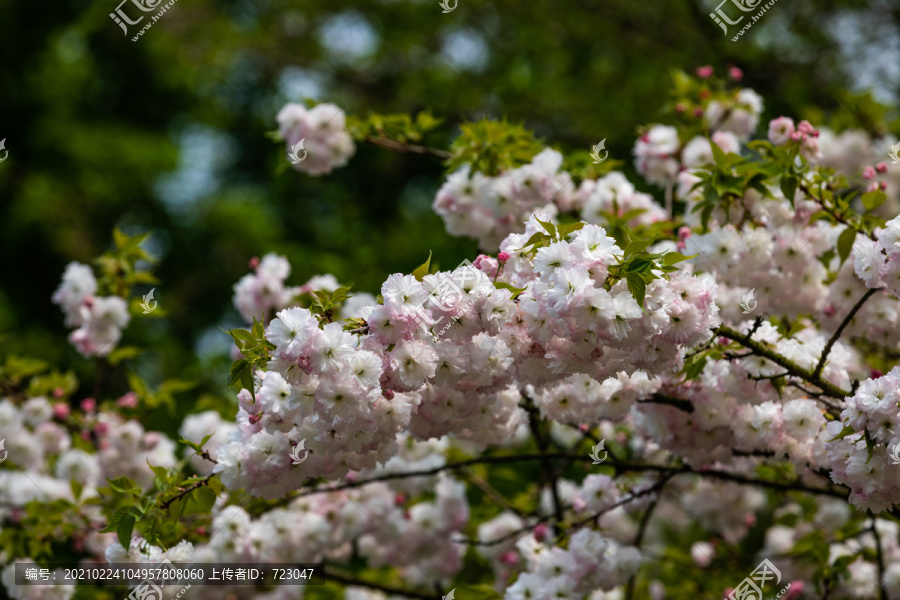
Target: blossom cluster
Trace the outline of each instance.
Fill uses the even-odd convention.
[[[847,485],[852,491],[849,501],[862,510],[877,512],[888,510],[900,500],[900,470],[892,466],[891,452],[900,442],[900,367],[896,367],[882,377],[864,380],[841,413],[841,421],[830,422],[827,428],[829,434],[828,455],[834,481]]]
[[[69,340],[83,356],[106,356],[115,348],[121,339],[122,331],[128,324],[131,319],[126,301],[117,296],[96,296],[98,286],[92,270],[89,266],[72,261],[66,268],[61,284],[53,294],[52,300],[61,307],[65,315],[65,325],[77,328],[70,333]]]
[[[344,166],[355,152],[355,146],[350,135],[346,130],[345,113],[333,104],[319,104],[310,109],[298,103],[289,103],[280,110],[276,118],[281,136],[286,142],[288,153],[292,152],[299,142],[303,142],[297,149],[297,159],[292,161],[294,168],[312,175],[320,175],[329,173],[335,168]],[[303,154],[299,155],[302,148]]]

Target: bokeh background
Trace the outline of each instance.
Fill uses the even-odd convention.
[[[231,286],[248,271],[248,259],[273,251],[288,256],[294,268],[288,284],[299,285],[315,274],[328,273],[375,294],[388,273],[412,271],[432,251],[437,262],[449,268],[478,252],[474,240],[448,237],[430,206],[445,170],[439,160],[361,145],[348,167],[318,179],[284,168],[284,149],[267,137],[279,108],[287,101],[334,101],[350,114],[432,111],[446,122],[425,141],[433,147],[447,147],[461,122],[491,115],[523,123],[556,148],[586,150],[604,137],[611,157],[625,161],[624,172],[644,191],[661,195],[643,184],[631,167],[631,149],[639,126],[657,120],[668,97],[671,70],[710,64],[721,74],[733,64],[766,100],[764,121],[785,113],[839,130],[857,126],[873,134],[900,133],[894,110],[900,85],[900,0],[782,0],[735,43],[709,17],[718,0],[459,0],[455,11],[443,14],[437,0],[180,0],[135,43],[109,17],[119,0],[0,1],[0,132],[10,156],[0,166],[0,345],[3,353],[39,355],[88,377],[93,366],[66,344],[62,313],[49,300],[68,261],[89,262],[109,247],[113,226],[131,234],[152,229],[146,248],[158,258],[156,296],[162,311],[133,321],[122,343],[149,347],[139,374],[152,384],[177,376],[198,383],[190,392],[179,395],[181,414],[208,405],[230,414],[226,385],[229,339],[220,329],[242,324],[231,304]],[[110,383],[126,391],[126,378]],[[150,422],[148,428],[174,429]]]

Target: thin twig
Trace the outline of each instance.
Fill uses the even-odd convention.
[[[840,337],[843,331],[856,314],[867,300],[878,291],[880,291],[880,288],[870,288],[854,306],[841,323],[827,343],[813,372],[813,378],[818,378],[821,374],[828,356],[833,346]]]
[[[450,158],[454,155],[447,151],[414,144],[403,143],[386,137],[380,137],[368,136],[366,141],[380,147],[400,153],[413,153],[433,156],[445,160]]]
[[[875,539],[876,554],[878,571],[879,591],[879,600],[886,600],[887,596],[884,584],[884,561],[881,540],[876,525],[876,519],[870,510],[869,515],[872,520],[872,525],[871,530]]]
[[[715,330],[718,335],[737,342],[749,349],[754,354],[768,359],[784,368],[793,376],[798,377],[822,389],[824,394],[842,400],[852,394],[844,390],[823,378],[819,375],[815,375],[809,370],[771,350],[761,342],[755,341],[733,329],[726,326],[720,326]]]

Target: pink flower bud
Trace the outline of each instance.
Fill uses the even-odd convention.
[[[136,408],[138,405],[138,398],[134,392],[128,392],[118,399],[117,402],[118,406],[124,408]]]
[[[500,263],[504,263],[508,261],[511,255],[507,252],[500,252],[498,255],[497,259]]]
[[[56,398],[60,398],[65,394],[65,390],[61,387],[56,387],[53,391],[52,395]]]
[[[876,170],[880,173],[886,173],[887,171],[887,167],[886,163],[884,161],[880,162],[876,165]]]
[[[578,429],[583,433],[585,433],[589,431],[589,426],[583,423],[578,425]]]
[[[146,432],[143,438],[144,446],[145,450],[149,451],[154,449],[158,444],[162,437],[160,433],[156,432]]]
[[[96,408],[96,401],[92,398],[85,398],[80,402],[80,406],[83,411],[88,412],[93,412]]]
[[[755,513],[750,512],[745,515],[744,522],[745,527],[753,527],[757,521]]]
[[[795,580],[788,583],[788,590],[781,600],[794,600],[800,597],[805,588],[805,584],[803,580]]]
[[[107,434],[109,429],[108,424],[104,422],[99,422],[94,426],[94,431],[97,436],[103,436]]]
[[[879,182],[875,181],[873,181],[867,186],[866,191],[867,192],[871,192],[876,191],[881,188],[880,187]]]
[[[705,66],[697,67],[696,71],[695,71],[698,76],[704,79],[707,79],[711,77],[714,71],[713,66]]]
[[[742,80],[743,76],[743,72],[740,68],[736,67],[731,67],[729,70],[729,76],[733,81],[738,81]]]
[[[883,181],[879,182],[879,187],[882,191],[886,191],[887,189],[887,182]]]
[[[793,141],[800,141],[804,139],[804,133],[798,130],[790,134],[790,139]]]
[[[815,129],[808,120],[803,120],[797,125],[797,130],[805,134],[813,135],[816,131]]]
[[[540,523],[534,528],[533,532],[535,539],[539,542],[544,542],[548,537],[550,533],[550,529],[548,525],[544,523]]]
[[[680,240],[684,241],[691,237],[692,233],[691,227],[683,226],[678,229],[678,236]]]
[[[249,267],[252,269],[256,269],[260,263],[260,261],[259,257],[258,257],[253,256],[248,262]]]
[[[404,494],[398,492],[395,496],[394,501],[396,506],[401,506],[406,503],[406,498]]]
[[[682,113],[686,110],[684,104],[679,102],[674,106],[674,110],[678,113]]]
[[[586,507],[586,503],[584,499],[578,497],[572,502],[573,510],[578,513],[582,512]],[[588,467],[587,463],[584,464]]]
[[[702,117],[704,113],[704,109],[701,107],[696,107],[694,110],[694,116],[700,118],[698,117]]]
[[[863,171],[863,178],[867,180],[875,179],[876,173],[875,169],[871,166],[867,166]]]
[[[872,369],[870,372],[870,378],[875,379],[882,377],[883,375],[882,371],[876,369]]]
[[[201,526],[196,528],[196,531],[195,529],[196,534],[201,536],[206,535],[207,531],[205,527]]]
[[[385,389],[384,391],[383,389],[383,395],[386,399],[390,401],[391,400],[395,397],[395,393],[394,391],[389,389]]]
[[[263,417],[263,413],[259,413],[253,414],[249,416],[249,422],[254,425],[258,423],[261,419]]]
[[[835,307],[832,305],[827,305],[823,310],[823,312],[826,316],[830,317],[834,315],[836,311]]]
[[[90,441],[91,439],[90,431],[85,429],[84,429],[80,431],[80,436],[83,440],[87,441]]]
[[[54,404],[53,411],[54,415],[57,419],[62,420],[66,419],[70,413],[70,407],[66,404],[60,403]]]
[[[517,564],[519,558],[517,553],[513,551],[510,551],[505,553],[501,556],[500,561],[504,564],[511,566]]]

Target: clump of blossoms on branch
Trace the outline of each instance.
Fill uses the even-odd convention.
[[[640,174],[666,190],[661,200],[637,191],[620,173],[592,171],[505,123],[466,125],[448,160],[448,177],[434,203],[451,234],[474,236],[489,254],[451,270],[418,269],[386,276],[378,297],[352,294],[331,276],[318,276],[298,287],[287,286],[291,266],[283,256],[267,255],[235,287],[234,302],[250,329],[230,331],[237,345],[229,382],[240,386],[235,423],[209,410],[187,416],[179,431],[195,454],[178,463],[169,439],[89,403],[82,422],[27,395],[0,402],[0,436],[8,435],[11,458],[58,501],[100,497],[79,512],[109,560],[324,562],[322,577],[348,583],[348,600],[387,598],[385,590],[419,597],[468,583],[472,563],[506,600],[726,597],[747,586],[748,577],[764,559],[779,568],[778,589],[763,580],[763,594],[785,598],[900,598],[900,549],[894,503],[898,500],[900,379],[897,293],[900,220],[885,221],[894,189],[890,167],[872,159],[853,163],[859,135],[832,136],[807,122],[779,116],[753,141],[764,104],[752,90],[728,88],[702,67],[698,80],[677,76],[670,122],[641,130],[635,149]],[[311,174],[326,173],[349,157],[343,126],[319,133],[325,114],[290,104],[278,117],[285,142],[318,141],[329,161],[297,165]],[[106,290],[124,302],[128,291],[73,264],[56,296],[72,327],[83,327],[85,299]],[[414,121],[395,116],[347,129],[384,148],[447,158],[445,153],[390,136]],[[3,469],[1,525],[12,532],[39,494],[19,490],[29,482]],[[236,588],[235,597],[287,600],[289,593]],[[221,598],[223,588],[197,588],[197,598]],[[331,570],[342,563],[362,573],[357,579]],[[483,142],[494,137],[513,141],[499,149]],[[136,405],[125,395],[116,403],[126,413]],[[159,529],[175,513],[188,521]],[[151,390],[130,379],[145,402]],[[101,534],[96,520],[119,521]],[[186,462],[200,475],[180,476]]]

